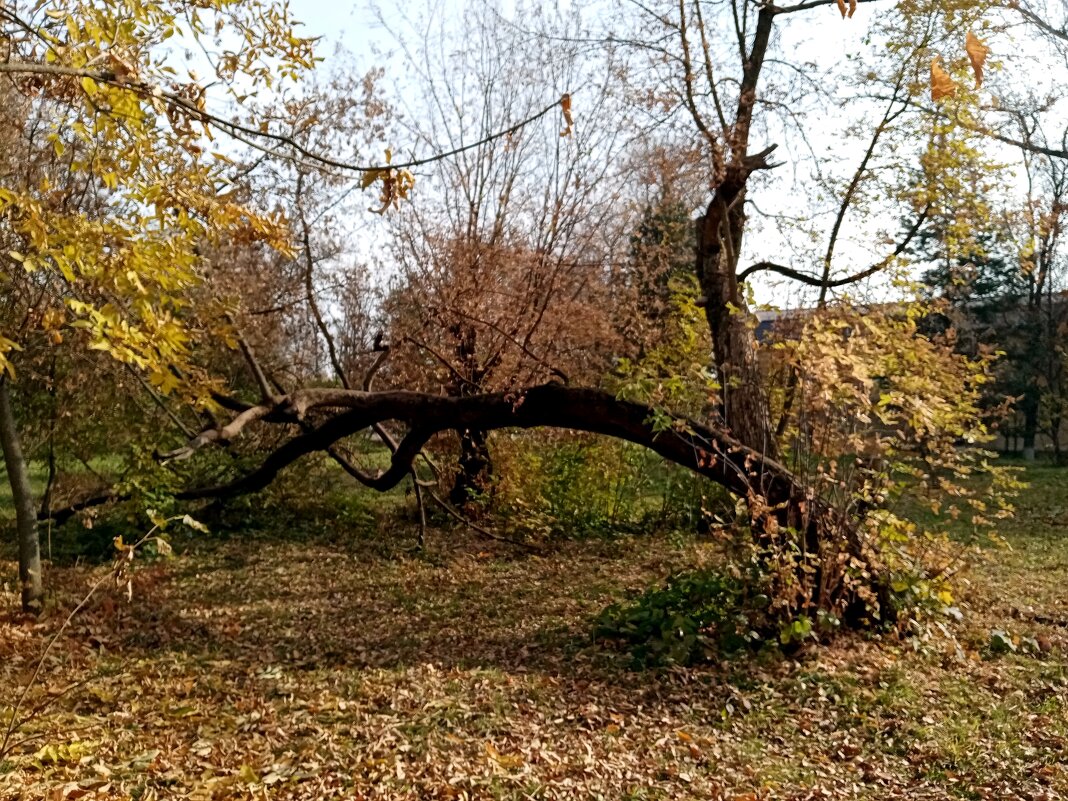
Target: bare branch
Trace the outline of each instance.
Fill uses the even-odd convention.
[[[713,160],[713,167],[714,175],[720,175],[723,167],[723,153],[719,138],[711,131],[696,104],[694,89],[694,73],[687,30],[685,0],[679,0],[679,35],[683,60],[683,79],[685,104],[695,124],[709,146]],[[721,119],[723,119],[722,111],[717,108]],[[708,54],[706,49],[706,67]]]
[[[274,396],[269,383],[253,351],[241,332],[235,327],[236,338],[240,349],[252,373],[261,394],[261,403],[270,403]]]
[[[819,300],[820,307],[825,303],[833,257],[841,227],[862,179],[874,154],[877,144],[892,122],[906,110],[907,105],[903,104],[895,110],[899,100],[899,96],[902,86],[902,76],[899,77],[889,104],[881,120],[875,128],[863,157],[852,177],[840,204],[830,235],[824,260]]]
[[[774,272],[810,286],[836,288],[860,281],[884,269],[898,256],[904,252],[926,219],[931,208],[929,204],[920,214],[901,242],[898,243],[893,252],[880,261],[862,271],[846,277],[832,280],[800,271],[774,262],[764,261],[754,264],[742,271],[738,277],[738,281],[744,281],[750,276],[758,272]]]
[[[1043,32],[1053,37],[1064,41],[1068,41],[1068,29],[1055,27],[1033,10],[1025,3],[1018,0],[1009,0],[1005,4],[1009,7],[1015,10],[1029,22]]]
[[[296,206],[302,234],[302,246],[305,264],[304,281],[308,305],[320,334],[325,340],[331,364],[337,378],[346,389],[352,389],[348,378],[340,362],[334,338],[325,321],[315,297],[314,280],[314,260],[312,255],[310,229],[305,213],[303,199],[304,173],[300,173],[297,178],[296,193]]]
[[[164,453],[158,454],[157,458],[162,462],[187,459],[204,446],[214,442],[227,443],[241,433],[247,425],[266,416],[272,411],[269,406],[261,405],[250,408],[236,416],[231,422],[221,428],[209,429],[202,432],[191,440],[183,447]]]
[[[777,6],[770,4],[766,7],[770,9],[771,13],[776,15],[793,13],[807,10],[823,6],[836,5],[839,0],[806,0],[803,2],[788,6]],[[858,3],[868,3],[877,2],[877,0],[858,0]]]

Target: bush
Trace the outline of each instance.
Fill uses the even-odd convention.
[[[702,568],[673,574],[662,587],[650,589],[634,600],[609,606],[596,618],[594,638],[620,641],[628,647],[637,667],[691,665],[721,654],[730,654],[761,642],[769,625],[767,614],[769,599],[765,594],[753,594],[758,582],[728,575],[713,569]]]
[[[503,523],[518,533],[535,537],[557,536],[577,538],[671,530],[694,532],[708,524],[714,514],[726,514],[733,506],[722,489],[702,477],[666,462],[654,453],[629,443],[586,435],[565,435],[537,432],[495,437],[492,443],[496,473],[491,506],[487,495],[487,510],[500,516]]]

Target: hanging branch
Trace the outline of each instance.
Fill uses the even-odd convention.
[[[512,125],[488,135],[472,143],[402,162],[360,165],[310,150],[289,136],[244,125],[209,112],[176,92],[165,90],[157,84],[135,80],[111,70],[29,62],[8,61],[0,63],[0,73],[82,78],[88,78],[100,84],[134,92],[145,99],[163,101],[180,110],[192,120],[211,126],[237,140],[269,155],[322,168],[331,168],[359,174],[386,173],[396,170],[405,170],[441,161],[512,135],[555,111],[562,104],[559,99]],[[283,152],[279,147],[292,152]]]

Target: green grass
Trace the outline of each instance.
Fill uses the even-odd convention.
[[[6,470],[0,469],[0,526],[6,521],[14,521],[14,510],[11,489]],[[39,497],[43,491],[47,480],[47,467],[41,463],[30,463],[29,468],[31,487],[35,496]]]

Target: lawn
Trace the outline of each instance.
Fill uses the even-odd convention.
[[[914,638],[851,636],[790,655],[752,655],[699,669],[633,672],[624,656],[589,641],[591,620],[605,605],[662,578],[674,568],[710,556],[711,546],[695,540],[643,537],[563,543],[544,556],[517,552],[461,532],[432,532],[426,555],[410,553],[411,533],[346,522],[290,536],[180,539],[177,558],[136,564],[130,602],[123,586],[101,592],[58,641],[21,709],[32,713],[0,768],[0,799],[128,798],[139,799],[736,799],[1068,799],[1068,472],[1034,467],[1016,516],[1002,529],[1007,545],[981,553],[963,579],[959,601],[963,617],[933,621]],[[16,615],[13,564],[6,562],[0,604],[0,721],[6,719],[51,634],[103,567],[54,568],[50,614],[38,624]]]

